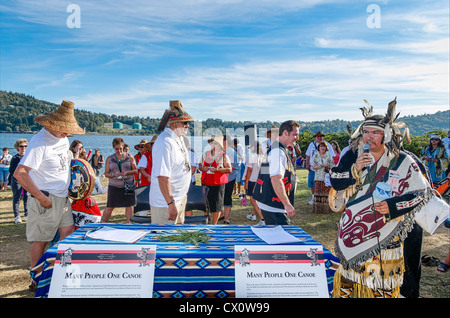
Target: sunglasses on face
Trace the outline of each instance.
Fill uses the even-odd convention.
[[[436,138],[432,138],[429,140],[434,141],[438,141],[440,140]]]
[[[19,145],[19,148],[26,148],[28,146],[26,145]]]

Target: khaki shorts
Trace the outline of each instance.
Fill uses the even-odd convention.
[[[59,228],[63,228],[74,224],[73,220],[71,202],[69,198],[62,198],[50,194],[49,197],[52,202],[52,209],[47,209],[42,207],[37,199],[31,196],[28,199],[28,216],[26,230],[27,240],[31,242],[37,241],[38,242],[48,242],[52,241]]]
[[[183,224],[185,219],[185,209],[187,201],[187,194],[177,206],[178,215],[175,221],[167,219],[169,218],[169,208],[167,207],[157,207],[151,206],[151,223],[154,224]]]

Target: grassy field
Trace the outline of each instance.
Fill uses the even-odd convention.
[[[25,230],[27,223],[15,224],[12,209],[12,191],[0,192],[0,298],[31,298],[35,295],[28,287],[31,281],[28,269],[29,265],[29,255],[30,243],[26,241]],[[311,206],[307,204],[311,197],[310,191],[307,187],[307,172],[299,169],[297,173],[300,180],[295,202],[296,214],[291,220],[291,224],[300,227],[328,249],[334,253],[334,241],[336,237],[337,225],[339,214],[311,214]],[[449,288],[450,282],[450,273],[439,273],[435,267],[428,267],[422,266],[421,297],[426,298],[448,298],[450,294]],[[425,233],[422,250],[422,254],[428,254],[443,260],[449,251],[450,242],[448,229],[441,225],[433,237]],[[236,197],[233,202],[233,206],[230,219],[232,224],[255,224],[259,221],[250,221],[245,216],[251,212],[251,203],[244,207]],[[124,209],[116,209],[110,221],[116,223],[125,222]],[[106,194],[93,196],[102,211],[106,205]]]

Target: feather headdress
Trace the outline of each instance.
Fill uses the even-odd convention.
[[[387,148],[389,152],[391,152],[398,156],[398,152],[402,149],[405,138],[408,143],[411,142],[408,128],[404,122],[397,122],[400,113],[396,113],[396,105],[397,103],[396,98],[388,104],[388,108],[385,116],[381,115],[373,115],[373,105],[372,107],[366,99],[364,101],[368,108],[364,107],[360,108],[364,117],[364,121],[356,130],[352,136],[353,141],[352,146],[353,150],[355,150],[363,144],[363,133],[364,127],[371,127],[385,131],[384,132],[384,138],[383,142]],[[399,129],[404,129],[403,134]]]

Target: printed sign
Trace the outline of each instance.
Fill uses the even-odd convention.
[[[323,247],[319,245],[268,245],[260,246],[250,245],[248,246],[235,246],[235,289],[237,298],[329,298],[323,252]]]
[[[59,244],[49,292],[49,298],[105,298],[109,297],[120,298],[124,297],[131,298],[151,298],[153,291],[156,245],[129,245],[65,244]]]

